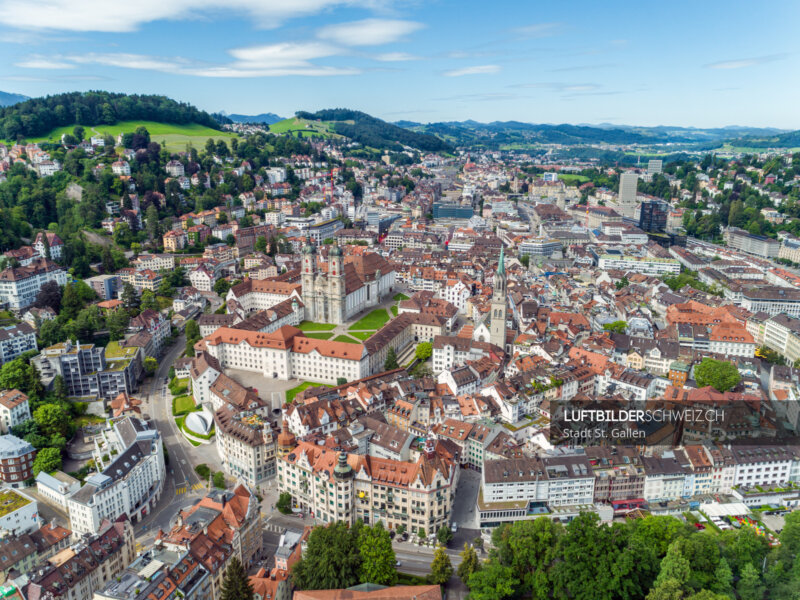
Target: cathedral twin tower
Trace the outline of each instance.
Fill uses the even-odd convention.
[[[305,309],[305,320],[323,323],[342,324],[346,322],[346,305],[347,297],[344,267],[344,258],[342,249],[335,243],[328,252],[328,268],[327,273],[317,272],[316,249],[314,245],[310,243],[303,248],[301,282],[302,280],[302,297]]]

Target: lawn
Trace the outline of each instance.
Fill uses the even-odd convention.
[[[361,341],[353,339],[353,338],[347,335],[340,335],[333,339],[333,341],[348,343],[356,344],[361,343]],[[370,332],[371,336],[373,332]]]
[[[374,335],[375,331],[361,331],[359,332],[350,332],[349,335],[359,340],[364,341],[368,339],[373,335]]]
[[[286,403],[291,403],[296,395],[301,392],[311,387],[317,387],[326,385],[326,384],[308,381],[286,391]]]
[[[349,331],[367,330],[378,330],[390,320],[390,316],[386,309],[381,308],[374,310],[366,315],[354,324],[348,328]]]
[[[576,181],[580,183],[584,183],[590,180],[589,177],[584,176],[580,175],[570,174],[559,174],[558,177],[561,180],[565,182],[572,182]]]
[[[269,126],[270,132],[277,134],[290,134],[297,137],[299,132],[306,136],[317,136],[329,138],[339,138],[341,136],[333,132],[333,127],[331,122],[323,121],[316,121],[301,119],[295,117],[280,121]]]
[[[318,323],[310,321],[304,321],[297,327],[301,330],[305,332],[322,331],[329,331],[335,329],[336,325],[327,323]]]
[[[195,403],[193,397],[190,395],[182,395],[184,396],[179,396],[173,399],[173,414],[177,415],[184,414],[192,411],[195,407]]]
[[[393,300],[397,301],[397,302],[410,299],[409,296],[406,295],[402,293],[397,293],[393,298]]]
[[[333,332],[307,332],[305,335],[306,337],[315,339],[328,340],[333,336]]]
[[[212,138],[216,141],[221,140],[227,141],[238,136],[234,133],[218,131],[196,123],[188,124],[173,124],[149,121],[122,121],[112,125],[104,125],[84,126],[86,137],[101,134],[108,134],[115,137],[120,133],[133,133],[137,127],[142,126],[146,127],[151,136],[151,140],[157,142],[171,151],[184,150],[186,145],[190,144],[199,149],[205,146],[207,138]],[[74,125],[55,128],[45,136],[28,140],[34,142],[50,141],[58,142],[63,133],[72,133]]]

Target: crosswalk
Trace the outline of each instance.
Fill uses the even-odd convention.
[[[206,485],[202,483],[197,483],[190,486],[184,485],[181,486],[176,489],[176,495],[180,495],[185,494],[190,491],[194,491],[202,489],[206,487]]]

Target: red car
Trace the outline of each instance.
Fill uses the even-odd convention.
[[[705,525],[704,525],[700,523],[695,523],[694,526],[699,530],[703,530],[706,528]]]

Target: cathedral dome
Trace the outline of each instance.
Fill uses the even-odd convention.
[[[329,254],[330,257],[340,257],[344,254],[341,248],[338,244],[334,244],[330,249]]]

